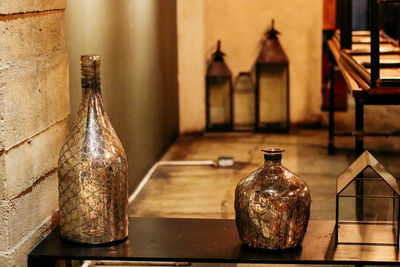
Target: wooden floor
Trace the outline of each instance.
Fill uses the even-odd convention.
[[[248,133],[207,134],[200,136],[182,136],[168,151],[161,160],[165,161],[186,160],[201,160],[216,159],[220,156],[233,156],[235,161],[234,168],[221,168],[210,166],[159,166],[141,192],[131,205],[130,216],[159,217],[225,218],[234,218],[233,200],[236,183],[263,163],[263,156],[260,150],[265,147],[277,146],[285,148],[286,152],[283,155],[282,164],[302,177],[309,186],[312,198],[311,213],[311,219],[335,219],[335,199],[336,177],[354,160],[353,137],[341,137],[336,139],[337,153],[330,157],[327,152],[327,133],[323,130],[297,130],[291,135],[271,135]],[[400,174],[400,159],[399,138],[372,138],[366,141],[366,145],[381,163],[394,174]]]

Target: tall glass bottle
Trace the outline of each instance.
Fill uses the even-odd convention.
[[[236,188],[235,195],[235,204],[236,222],[240,238],[247,245],[253,247],[267,249],[286,249],[300,245],[302,241],[306,231],[310,214],[310,208],[311,200],[309,190],[307,184],[298,176],[281,165],[281,161],[283,149],[275,148],[263,150],[265,160],[265,164],[240,181]]]
[[[60,152],[58,175],[59,179],[60,232],[62,237],[73,242],[92,244],[102,244],[124,239],[128,233],[128,200],[127,181],[128,167],[126,154],[119,139],[111,124],[103,106],[100,78],[100,57],[96,55],[85,55],[81,57],[82,87],[82,100],[74,123]]]

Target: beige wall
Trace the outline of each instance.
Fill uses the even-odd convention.
[[[176,31],[176,7],[175,0],[164,1],[160,0],[68,0],[66,12],[67,36],[67,45],[70,63],[71,116],[70,121],[75,117],[81,97],[80,72],[80,54],[95,53],[100,55],[102,60],[101,67],[102,89],[106,111],[127,153],[129,162],[129,187],[132,192],[149,167],[159,158],[178,133],[178,109]]]
[[[65,0],[49,1],[6,0],[0,2],[0,31],[2,35],[0,43],[0,266],[25,266],[27,262],[27,255],[57,223],[56,212],[58,208],[57,185],[57,170],[58,154],[67,132],[67,118],[69,110],[68,61],[65,45],[64,16]]]
[[[180,0],[178,4],[178,44],[179,64],[180,108],[181,112],[188,110],[187,114],[180,114],[180,128],[182,133],[204,129],[204,122],[205,104],[204,97],[205,87],[204,83],[205,63],[215,50],[218,38],[222,41],[222,49],[227,54],[226,61],[235,76],[241,71],[248,71],[252,68],[259,51],[264,32],[270,27],[271,19],[275,19],[275,24],[278,30],[282,32],[279,38],[290,60],[290,115],[292,123],[312,123],[320,120],[321,92],[322,19],[322,0],[285,0],[281,1],[271,0],[206,0],[202,1],[194,0]],[[187,65],[198,65],[188,68]]]
[[[205,25],[204,20],[204,0],[177,0],[177,15],[178,49],[178,70],[179,92],[179,107],[180,133],[196,132],[203,131],[205,127],[205,108],[204,104],[205,98],[205,72],[206,66],[204,56]]]

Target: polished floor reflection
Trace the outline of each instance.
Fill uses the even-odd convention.
[[[234,218],[233,204],[235,187],[239,180],[247,175],[263,163],[264,159],[260,150],[265,147],[277,146],[286,148],[282,164],[302,177],[309,186],[312,200],[311,209],[311,219],[327,220],[335,218],[335,199],[336,177],[355,159],[353,137],[342,137],[336,138],[337,151],[335,155],[330,156],[327,152],[327,132],[322,130],[294,130],[288,135],[270,135],[247,133],[206,134],[202,136],[181,136],[177,141],[168,151],[161,160],[168,161],[215,160],[220,156],[233,156],[235,162],[232,168],[220,168],[212,166],[159,166],[141,192],[131,205],[130,216],[163,217],[224,218]],[[400,138],[366,138],[366,148],[397,178],[400,174],[400,151]]]

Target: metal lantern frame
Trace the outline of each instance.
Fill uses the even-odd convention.
[[[226,64],[224,60],[225,53],[221,52],[221,43],[222,42],[218,41],[217,46],[217,50],[213,54],[213,58],[207,69],[206,78],[206,131],[233,131],[233,89],[232,74],[230,70]],[[217,125],[211,126],[210,117],[210,101],[211,79],[225,79],[229,84],[229,95],[230,115],[229,123]]]
[[[265,33],[266,37],[267,37],[259,54],[256,61],[256,71],[255,94],[255,104],[256,108],[255,115],[255,127],[256,131],[266,132],[281,133],[288,133],[290,129],[290,100],[289,67],[289,62],[288,58],[279,41],[278,36],[280,33],[274,27],[274,20],[272,20],[272,28]],[[267,124],[264,128],[260,126],[260,86],[261,70],[263,66],[283,66],[286,70],[286,96],[287,94],[286,100],[287,106],[286,115],[286,127],[283,127],[274,123]]]
[[[336,197],[336,213],[335,236],[335,241],[336,245],[340,244],[353,245],[368,245],[391,246],[399,247],[400,219],[400,202],[399,204],[400,188],[398,182],[368,151],[365,151],[346,169],[342,173],[337,179],[336,188],[337,192]],[[393,203],[392,204],[392,222],[388,221],[367,221],[363,220],[364,200],[368,198],[376,199],[374,200],[379,202],[379,199],[392,199]],[[345,225],[347,226],[356,227],[361,232],[360,228],[369,233],[372,236],[382,230],[377,230],[384,228],[384,232],[389,236],[391,231],[393,235],[393,242],[382,241],[378,242],[368,241],[364,242],[352,241],[341,242],[339,239],[340,228]],[[363,191],[363,184],[361,183],[369,179],[383,181],[392,192],[393,196],[365,195]],[[343,221],[339,220],[340,212],[339,208],[341,199],[349,198],[355,198],[356,212],[356,221]],[[363,177],[363,172],[369,168],[374,171],[378,178],[367,178]],[[354,195],[348,195],[344,194],[346,188],[348,188],[354,181],[356,186]],[[385,230],[391,225],[391,230]]]

